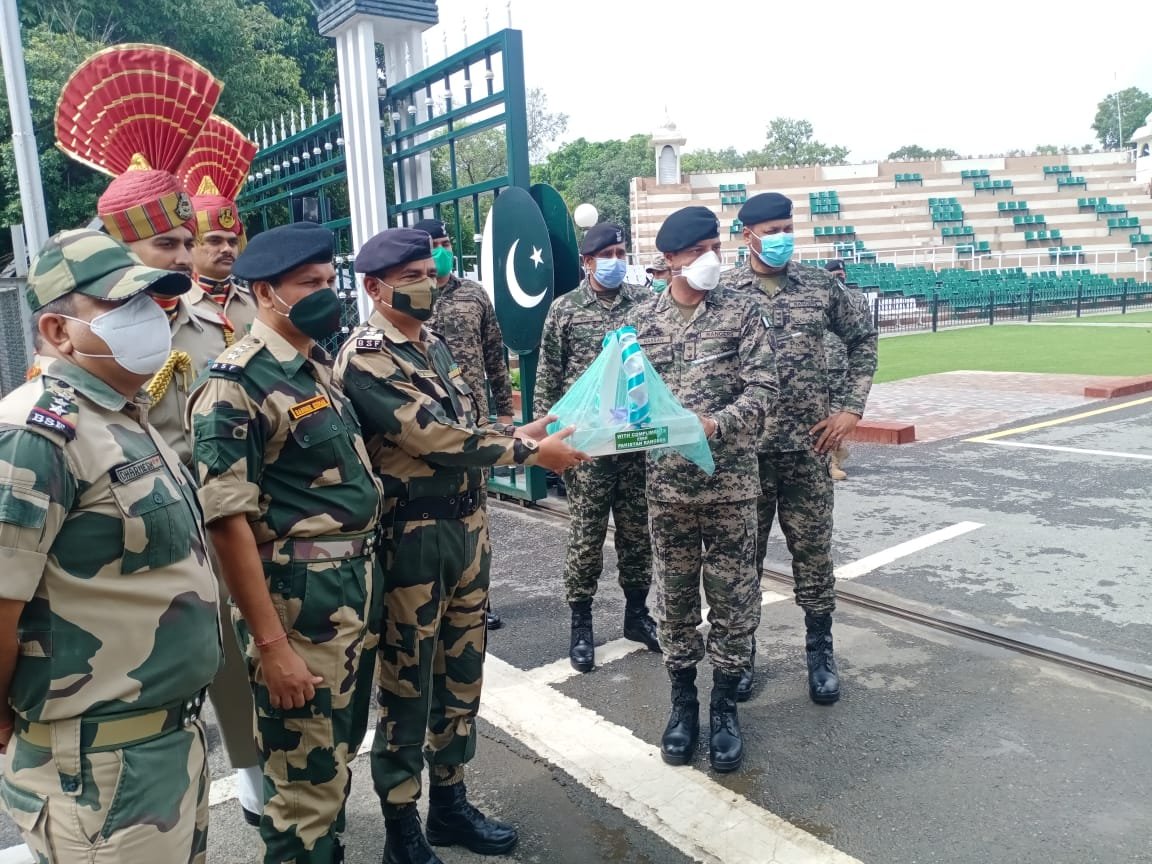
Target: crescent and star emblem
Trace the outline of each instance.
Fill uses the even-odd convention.
[[[547,285],[537,294],[529,294],[523,290],[519,283],[515,269],[515,256],[520,241],[518,237],[513,243],[508,252],[506,264],[506,280],[509,293],[514,301],[523,308],[530,309],[538,305],[547,293]],[[537,268],[543,264],[542,249],[534,246],[531,258]]]

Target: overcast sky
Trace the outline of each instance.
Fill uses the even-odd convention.
[[[569,114],[567,141],[582,136],[596,141],[652,131],[664,121],[664,107],[687,139],[686,150],[733,146],[742,151],[762,147],[767,121],[780,115],[811,120],[818,141],[850,147],[850,162],[880,159],[905,144],[952,148],[967,156],[1049,144],[1079,146],[1096,141],[1091,127],[1098,102],[1108,93],[1134,85],[1152,93],[1152,3],[1066,4],[980,0],[933,4],[896,2],[765,3],[748,0],[691,4],[657,0],[512,0],[513,25],[524,32],[528,86],[545,89],[552,110]],[[462,23],[468,19],[470,42],[484,35],[484,8],[489,7],[493,31],[506,24],[505,0],[439,0],[441,27],[426,33],[433,61],[443,56],[442,28],[447,29],[451,51],[463,47]]]

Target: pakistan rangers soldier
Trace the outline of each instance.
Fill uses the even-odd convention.
[[[335,278],[332,232],[310,222],[267,230],[253,239],[235,262],[234,275],[249,282],[260,308],[251,332],[218,358],[191,396],[190,414],[205,517],[235,608],[232,619],[246,658],[256,706],[256,741],[264,778],[264,807],[260,827],[265,863],[327,864],[343,860],[344,807],[350,782],[349,766],[366,732],[375,648],[378,641],[380,582],[375,570],[374,550],[380,495],[353,410],[332,379],[329,357],[316,343],[339,329],[341,304],[332,288]]]
[[[566,598],[571,609],[570,664],[580,672],[590,672],[595,665],[592,605],[603,566],[603,551],[610,515],[614,518],[619,580],[626,602],[623,630],[624,638],[643,643],[650,651],[660,651],[656,628],[646,606],[652,575],[647,506],[644,495],[644,453],[602,456],[564,473],[570,516],[564,574]],[[624,284],[628,264],[622,226],[603,222],[588,230],[579,248],[587,275],[578,288],[556,301],[548,311],[543,331],[533,413],[539,417],[560,399],[601,353],[605,333],[636,322],[637,307],[652,295],[644,289]]]
[[[647,286],[653,293],[658,294],[666,290],[671,277],[671,270],[664,255],[657,255],[652,264],[645,269],[648,276],[648,282]]]
[[[747,264],[724,276],[722,285],[755,298],[767,323],[779,374],[780,391],[776,414],[759,447],[760,497],[758,501],[757,567],[762,568],[773,517],[778,518],[791,556],[797,602],[805,611],[809,697],[818,704],[832,704],[840,698],[840,683],[833,650],[832,615],[835,605],[831,546],[834,492],[827,464],[828,454],[844,444],[863,413],[877,363],[877,337],[871,322],[829,272],[793,261],[792,201],[779,193],[763,193],[749,198],[737,215],[744,225],[743,237],[751,253]],[[847,366],[841,410],[830,411],[824,337],[828,330],[840,338],[846,348]],[[751,693],[751,674],[742,685],[743,692]]]
[[[652,451],[648,454],[647,483],[660,638],[672,686],[672,711],[661,741],[661,756],[667,764],[684,765],[692,759],[699,733],[696,667],[706,653],[701,632],[701,584],[710,610],[707,651],[713,670],[710,715],[709,757],[712,768],[720,773],[737,770],[743,759],[743,742],[736,707],[736,687],[751,661],[761,596],[755,559],[757,475],[756,442],[774,405],[777,381],[765,327],[755,303],[746,296],[719,287],[721,242],[717,217],[707,207],[693,206],[676,211],[662,225],[655,240],[675,274],[667,291],[651,300],[639,313],[638,340],[653,367],[684,407],[699,414],[716,465],[711,476],[675,451]]]
[[[501,424],[513,424],[514,406],[511,384],[505,359],[502,334],[491,302],[483,286],[471,280],[461,279],[453,272],[453,252],[452,241],[442,221],[427,218],[412,226],[429,234],[432,240],[437,280],[435,307],[427,326],[443,339],[460,368],[474,398],[477,425],[487,424],[494,413]],[[501,618],[490,608],[485,612],[488,629],[497,629],[502,626]],[[487,395],[490,387],[492,398]]]
[[[217,197],[188,198],[188,181],[239,190],[256,147],[218,116],[190,119],[172,115],[180,110],[169,96],[170,75],[182,70],[187,80],[195,80],[196,64],[160,46],[117,46],[95,56],[129,52],[134,66],[154,69],[158,74],[125,76],[133,90],[129,101],[116,107],[136,116],[106,132],[106,103],[92,96],[89,60],[68,80],[58,106],[58,130],[64,120],[63,149],[72,157],[116,175],[98,201],[97,210],[106,232],[124,242],[147,266],[190,274],[197,248],[193,238],[232,236],[240,229],[234,202]],[[191,435],[185,424],[186,399],[195,379],[232,341],[235,327],[247,328],[255,316],[255,305],[246,291],[233,290],[215,303],[199,279],[181,296],[154,297],[168,315],[173,350],[144,386],[152,401],[148,420],[185,464],[191,465]],[[239,802],[247,822],[259,823],[261,783],[252,731],[253,707],[244,664],[227,620],[223,618],[225,665],[208,690],[217,723],[230,761],[236,771]],[[117,172],[122,152],[136,154],[126,170]],[[176,124],[186,128],[185,139],[169,133]],[[81,106],[69,114],[64,106]],[[221,613],[227,615],[227,603],[221,603]]]
[[[50,863],[139,864],[205,862],[209,782],[204,731],[197,718],[205,690],[221,663],[216,581],[206,559],[206,540],[191,478],[176,456],[148,423],[149,400],[141,387],[169,355],[170,335],[163,313],[146,292],[174,297],[190,287],[187,275],[144,267],[122,244],[95,230],[55,234],[32,263],[26,293],[39,339],[43,373],[0,401],[0,553],[6,562],[0,590],[0,743],[8,756],[0,797],[36,860]]]
[[[386,819],[385,864],[437,864],[440,860],[427,845],[462,845],[479,854],[504,854],[518,842],[516,829],[482,815],[467,799],[463,768],[474,753],[485,647],[485,606],[491,558],[487,513],[480,500],[486,466],[538,464],[560,470],[586,458],[563,442],[572,429],[535,441],[552,417],[524,426],[477,424],[472,389],[444,342],[424,328],[438,303],[433,288],[438,274],[428,233],[402,227],[381,232],[365,244],[354,263],[376,308],[368,323],[355,330],[338,354],[336,373],[362,421],[373,464],[384,484],[384,570],[387,575],[378,677],[379,721],[372,753],[373,777]],[[416,809],[425,758],[430,770],[428,833],[424,836]]]

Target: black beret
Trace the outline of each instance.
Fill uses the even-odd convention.
[[[249,282],[261,280],[272,280],[306,264],[331,262],[334,256],[334,234],[328,229],[314,222],[299,222],[269,229],[252,238],[234,262],[232,275]]]
[[[368,274],[380,273],[393,267],[416,260],[428,259],[432,257],[431,237],[426,231],[410,228],[394,228],[381,231],[364,244],[355,258],[354,267],[356,272]]]
[[[839,259],[833,259],[825,263],[825,270],[833,272],[838,272],[845,271],[845,266],[843,260]]]
[[[793,207],[791,199],[778,193],[772,192],[758,194],[745,201],[738,214],[738,219],[745,225],[753,225],[765,222],[783,219],[790,219],[793,215]]]
[[[424,219],[419,221],[412,226],[413,229],[423,231],[429,234],[431,238],[436,239],[448,237],[445,225],[442,221],[435,219]]]
[[[623,228],[617,224],[604,222],[597,224],[587,231],[581,243],[579,251],[583,255],[594,255],[606,247],[624,243],[625,239]]]
[[[685,249],[702,240],[718,238],[720,225],[718,218],[709,208],[701,206],[689,206],[676,211],[665,220],[658,232],[656,238],[657,249],[664,253],[674,253]]]

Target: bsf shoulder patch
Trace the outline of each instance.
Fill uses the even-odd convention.
[[[359,352],[379,352],[382,348],[384,339],[382,331],[375,328],[366,330],[357,337],[355,343],[355,349]]]
[[[239,377],[247,365],[259,352],[264,346],[263,341],[258,337],[249,334],[242,339],[220,356],[210,365],[209,370],[210,375],[229,377],[234,378]]]
[[[295,404],[289,408],[289,414],[293,420],[299,420],[312,415],[326,408],[331,407],[331,403],[326,396],[319,395],[303,402]]]
[[[110,471],[111,478],[115,483],[126,484],[148,474],[159,471],[165,466],[161,454],[157,453],[132,462],[113,467]]]
[[[61,434],[69,441],[76,437],[76,420],[79,410],[73,389],[55,380],[46,379],[44,391],[28,415],[27,421],[29,425]]]

